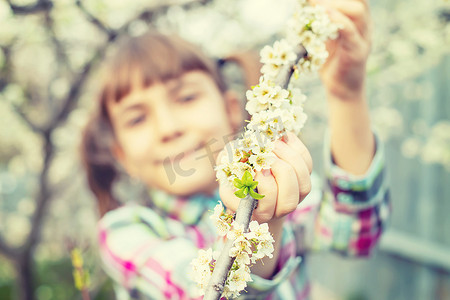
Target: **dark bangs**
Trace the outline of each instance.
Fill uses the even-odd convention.
[[[103,87],[100,94],[102,107],[109,101],[118,102],[130,93],[134,89],[137,82],[140,87],[147,87],[158,81],[164,82],[177,77],[188,71],[199,70],[204,71],[210,75],[216,83],[220,91],[224,92],[227,88],[215,62],[207,57],[195,46],[175,36],[167,36],[156,32],[152,32],[141,36],[129,38],[121,44],[114,56],[110,60],[106,70]]]

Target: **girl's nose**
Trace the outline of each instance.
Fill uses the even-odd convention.
[[[169,105],[165,104],[161,104],[155,112],[154,116],[156,123],[156,128],[161,143],[165,143],[169,142],[183,135],[183,131],[180,120],[175,115]]]

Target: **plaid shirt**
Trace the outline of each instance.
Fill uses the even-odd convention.
[[[151,205],[129,204],[109,212],[101,219],[98,226],[101,257],[106,271],[115,280],[118,299],[201,299],[196,292],[195,284],[190,280],[188,275],[191,271],[190,261],[197,256],[198,249],[217,246],[217,233],[210,219],[211,211],[219,199],[218,190],[212,198],[200,194],[185,198],[175,197],[153,189],[150,193],[152,201]],[[329,147],[325,148],[325,162],[326,176],[325,184],[313,173],[312,178],[313,190],[287,218],[283,229],[282,244],[275,274],[270,280],[253,275],[246,292],[239,298],[252,299],[308,299],[310,287],[303,260],[308,251],[325,250],[334,251],[347,256],[368,256],[374,248],[390,216],[390,202],[384,167],[384,150],[377,140],[377,151],[369,169],[364,176],[354,176],[341,169],[332,162]]]

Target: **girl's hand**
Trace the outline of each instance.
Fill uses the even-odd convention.
[[[254,180],[259,182],[257,188],[259,193],[266,196],[259,201],[258,205],[253,214],[253,219],[261,223],[275,221],[295,210],[298,204],[308,195],[311,190],[311,183],[310,176],[312,169],[312,159],[308,150],[298,137],[292,133],[287,132],[287,142],[281,141],[276,141],[274,152],[276,156],[275,162],[271,166],[271,170],[262,170],[262,172],[257,172]],[[230,186],[221,185],[219,189],[221,199],[229,211],[234,212],[237,210],[240,200],[234,193],[234,189]]]
[[[321,67],[320,75],[330,97],[345,100],[360,99],[364,93],[364,83],[366,68],[366,63],[371,47],[371,22],[367,0],[310,0],[312,4],[317,4],[323,6],[328,10],[330,18],[333,22],[342,26],[339,32],[339,37],[335,40],[327,41],[327,49],[330,53],[326,63]]]

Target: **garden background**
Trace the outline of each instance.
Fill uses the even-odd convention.
[[[73,282],[70,248],[80,248],[91,279],[90,291],[91,299],[114,299],[112,284],[102,271],[96,250],[95,229],[97,216],[93,197],[88,190],[79,158],[81,131],[91,111],[96,88],[99,62],[105,54],[113,50],[118,39],[125,34],[137,35],[151,28],[177,33],[187,39],[202,46],[210,55],[220,58],[236,51],[251,49],[257,50],[279,38],[292,9],[294,0],[271,1],[267,0],[128,0],[0,0],[0,299],[82,299]],[[370,1],[374,24],[372,54],[368,66],[368,95],[374,127],[386,145],[393,207],[392,220],[376,254],[369,259],[347,259],[331,253],[315,253],[310,256],[309,270],[314,284],[315,299],[450,299],[450,24],[450,2],[444,0]],[[318,78],[304,78],[301,86],[309,97],[306,108],[309,118],[303,136],[313,154],[316,171],[321,171],[323,133],[326,125],[326,102]],[[125,181],[123,198],[133,198],[137,193]],[[232,68],[227,71],[230,82],[240,88],[237,82],[238,71]]]

